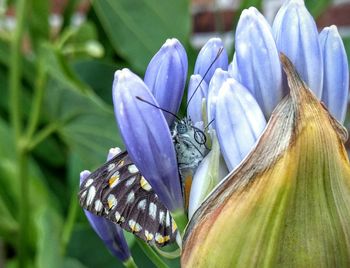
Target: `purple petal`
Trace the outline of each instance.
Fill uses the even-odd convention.
[[[208,90],[208,86],[206,82],[204,81],[200,75],[192,75],[189,82],[187,100],[188,105],[187,116],[191,118],[192,122],[196,123],[197,122],[203,121],[202,114],[202,100],[203,98],[207,99]]]
[[[241,77],[240,79],[240,74],[238,69],[237,62],[236,53],[234,53],[233,59],[231,63],[229,64],[228,68],[228,72],[230,76],[231,77],[235,79],[236,81],[240,81]]]
[[[161,108],[165,109],[175,114],[177,113],[180,106],[184,91],[187,75],[188,65],[186,51],[177,39],[173,38],[174,39],[168,39],[158,52],[153,57],[148,66],[145,74],[144,81],[154,96]],[[176,119],[171,114],[164,112],[164,115],[169,125]]]
[[[305,7],[304,1],[300,0],[292,0],[285,3],[277,14],[273,24],[273,31],[278,50],[286,54],[293,63],[302,78],[319,99],[322,95],[323,73],[323,66],[321,50],[319,45],[317,28],[314,20]]]
[[[196,61],[194,70],[194,74],[199,74],[203,77],[208,85],[216,69],[220,68],[227,71],[228,65],[228,56],[223,44],[220,38],[211,38],[203,47],[200,51]],[[224,49],[219,56],[216,61],[215,59],[218,55],[219,49]]]
[[[347,57],[343,42],[338,32],[337,27],[333,25],[329,27],[324,28],[320,34],[319,38],[321,47],[323,53],[324,71],[323,89],[322,100],[326,105],[333,116],[340,122],[344,123],[346,114],[349,85],[349,71]]]
[[[94,230],[112,254],[123,262],[129,259],[131,255],[126,241],[122,230],[119,226],[102,217],[93,214],[86,210],[83,210],[90,224]],[[80,184],[90,175],[90,171],[85,170],[80,173]]]
[[[217,99],[216,110],[216,129],[221,151],[225,160],[227,166],[230,171],[236,167],[251,150],[263,131],[266,125],[266,120],[258,104],[254,98],[246,88],[232,78],[228,78],[223,84]]]
[[[101,239],[112,254],[118,258],[123,262],[130,258],[130,252],[126,241],[123,234],[123,230],[117,225],[111,222],[104,218],[93,214],[86,210],[84,210],[86,216],[91,226]]]
[[[115,114],[124,143],[131,158],[142,174],[149,182],[159,197],[161,201],[170,211],[183,210],[183,202],[177,163],[175,152],[169,128],[162,111],[136,98],[139,97],[159,107],[159,105],[143,81],[137,76],[127,69],[115,72],[115,80],[113,84],[113,98]]]
[[[282,87],[282,74],[279,56],[271,30],[271,28],[265,19],[256,8],[252,7],[243,11],[239,20],[236,31],[235,45],[237,65],[240,76],[240,83],[246,87],[250,91],[257,101],[261,108],[266,118],[270,117],[271,113],[283,96]]]
[[[215,129],[216,121],[215,123],[216,103],[218,94],[222,85],[230,76],[228,72],[223,70],[219,68],[215,72],[210,82],[208,89],[207,111],[208,115],[208,122],[212,122],[210,126],[210,127]],[[211,121],[214,120],[213,122]]]

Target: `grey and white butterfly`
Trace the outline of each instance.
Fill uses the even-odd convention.
[[[88,176],[80,187],[79,196],[80,205],[85,209],[97,215],[102,216],[119,225],[125,230],[133,233],[144,241],[161,247],[175,241],[178,233],[177,227],[169,212],[160,201],[150,185],[147,181],[140,173],[137,168],[132,162],[126,152],[121,152],[114,157]]]

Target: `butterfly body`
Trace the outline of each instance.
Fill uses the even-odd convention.
[[[198,128],[194,126],[190,119],[185,118],[179,121],[175,121],[172,131],[173,141],[177,157],[179,171],[181,178],[183,193],[186,209],[188,208],[190,188],[191,188],[193,176],[198,166],[208,152],[208,148],[206,146],[206,137],[204,132]]]

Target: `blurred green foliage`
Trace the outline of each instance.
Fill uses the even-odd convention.
[[[77,202],[77,191],[80,171],[87,169],[93,170],[105,161],[108,149],[116,146],[123,147],[114,118],[111,96],[111,87],[115,70],[127,66],[142,76],[150,59],[168,37],[177,37],[188,50],[190,74],[197,53],[190,45],[191,26],[190,5],[188,0],[166,1],[112,0],[94,1],[85,21],[78,27],[70,24],[77,1],[69,1],[64,14],[63,26],[58,34],[52,34],[48,22],[50,2],[46,0],[24,1],[14,1],[19,6],[24,5],[24,11],[17,13],[23,20],[23,33],[16,42],[16,32],[0,31],[0,233],[0,242],[3,246],[0,255],[5,257],[5,267],[15,267],[19,263],[34,267],[72,268],[89,267],[122,267],[121,263],[111,256],[89,225]],[[132,235],[126,234],[136,263],[143,267],[154,267],[136,244]],[[330,1],[306,1],[313,14],[318,15],[327,7]],[[16,102],[19,113],[17,119],[20,126],[20,136],[16,135],[12,113]],[[253,5],[261,7],[261,1],[242,1],[242,8]],[[18,59],[10,57],[16,52],[15,42],[20,43]],[[19,83],[17,95],[12,92],[17,86],[9,79],[17,79]],[[178,260],[166,261],[172,267],[179,267]],[[23,43],[27,49],[23,52],[21,48]],[[346,41],[348,52],[350,47]],[[20,260],[23,256],[27,261]]]

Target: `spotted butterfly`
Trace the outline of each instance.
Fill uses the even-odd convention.
[[[151,186],[134,165],[126,152],[121,152],[88,176],[80,186],[79,197],[80,205],[85,209],[97,215],[102,216],[121,226],[125,230],[133,233],[143,240],[151,244],[155,244],[160,247],[164,246],[175,241],[179,235],[176,224],[169,212],[159,200],[157,195],[153,190]],[[183,177],[190,171],[193,173],[207,152],[205,144],[206,140],[204,133],[200,130],[193,126],[189,120],[185,119],[175,123],[172,134],[179,165],[179,171],[182,178],[185,193],[188,192],[189,184]]]

